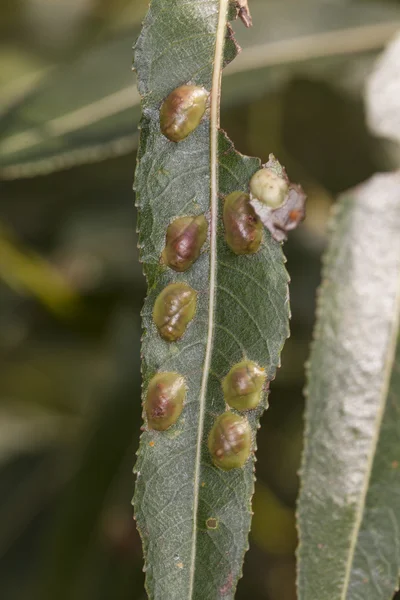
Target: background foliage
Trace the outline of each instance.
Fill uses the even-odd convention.
[[[137,254],[132,190],[138,110],[131,68],[131,46],[146,9],[146,1],[77,0],[22,0],[0,4],[0,460],[0,588],[6,600],[31,598],[77,600],[144,599],[141,549],[131,516],[132,466],[140,428],[139,315],[145,289]],[[286,344],[280,369],[258,439],[257,482],[250,547],[237,597],[258,600],[294,600],[295,508],[302,429],[304,369],[314,318],[314,294],[320,278],[320,256],[326,242],[327,215],[336,195],[379,171],[391,170],[399,162],[394,145],[373,138],[366,127],[363,105],[363,85],[378,52],[400,24],[400,5],[392,2],[253,0],[254,30],[245,31],[239,22],[235,27],[244,52],[224,75],[222,124],[240,151],[266,159],[271,151],[286,165],[292,180],[301,181],[309,195],[308,216],[303,225],[291,235],[285,249],[291,276],[292,336]]]

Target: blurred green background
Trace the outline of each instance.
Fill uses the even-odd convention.
[[[133,468],[141,421],[140,392],[140,314],[145,287],[136,247],[136,215],[132,190],[139,109],[132,66],[132,46],[148,3],[141,0],[0,0],[0,596],[2,600],[145,600],[140,541],[132,519]],[[258,441],[257,481],[250,546],[237,595],[238,600],[295,600],[295,506],[302,439],[304,368],[311,340],[321,255],[326,244],[328,212],[338,193],[380,171],[391,169],[399,162],[394,146],[369,134],[363,104],[364,85],[379,52],[400,27],[400,2],[333,0],[326,1],[250,0],[254,23],[252,31],[237,22],[234,26],[244,51],[226,71],[223,81],[222,125],[241,152],[261,157],[265,162],[272,151],[286,167],[292,180],[301,182],[309,195],[307,219],[284,245],[291,277],[292,335],[286,345]]]

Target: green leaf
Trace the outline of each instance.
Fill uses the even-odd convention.
[[[239,155],[223,132],[218,131],[221,66],[236,55],[236,46],[227,34],[228,0],[174,0],[153,0],[134,53],[143,109],[136,179],[137,202],[139,209],[139,246],[149,291],[143,311],[143,362],[144,400],[150,379],[158,372],[176,372],[186,379],[187,391],[183,412],[174,425],[165,431],[143,430],[136,467],[137,479],[134,501],[137,523],[143,541],[149,598],[166,600],[233,598],[247,545],[251,518],[251,498],[254,486],[254,452],[242,467],[224,471],[213,465],[207,443],[209,433],[217,417],[227,409],[222,392],[222,380],[234,364],[246,358],[264,367],[269,380],[274,377],[283,344],[288,334],[288,278],[280,245],[266,231],[258,253],[238,256],[225,244],[222,220],[223,198],[234,190],[247,191],[250,177],[260,166],[260,160]],[[202,86],[211,92],[210,109],[194,132],[179,143],[170,142],[160,133],[159,112],[161,102],[177,87],[188,82]],[[160,264],[168,224],[178,216],[204,214],[208,221],[209,237],[198,260],[186,272],[178,273]],[[197,292],[197,312],[180,341],[167,343],[159,335],[152,317],[155,300],[167,284],[184,282]],[[253,451],[260,416],[266,406],[266,399],[255,409],[244,413],[251,426]]]
[[[115,38],[111,38],[87,52],[68,69],[55,70],[35,94],[28,96],[22,104],[3,116],[0,127],[5,133],[0,143],[0,174],[10,178],[44,173],[82,162],[98,161],[105,157],[130,152],[137,144],[136,126],[139,119],[139,97],[132,82],[131,67],[131,52],[132,28]],[[115,68],[115,64],[121,64],[123,68]]]
[[[127,17],[119,29],[113,21],[110,30],[104,40],[91,48],[86,48],[78,58],[62,68],[53,69],[47,78],[40,77],[40,85],[19,104],[0,118],[0,180],[38,175],[85,162],[95,162],[108,157],[127,153],[137,148],[136,126],[139,120],[139,98],[134,88],[130,71],[130,47],[136,28]],[[247,31],[241,22],[237,24],[238,41],[246,49],[225,72],[223,106],[239,103],[284,85],[293,72],[299,71],[330,78],[337,68],[337,62],[350,55],[379,49],[400,26],[400,8],[384,2],[321,3],[315,0],[305,2],[252,0],[253,27]],[[26,88],[26,82],[20,82],[15,93]]]
[[[323,283],[319,295],[318,316],[308,375],[305,445],[302,469],[302,485],[298,509],[300,544],[298,552],[298,587],[300,600],[389,600],[398,586],[400,567],[399,533],[400,529],[400,347],[398,343],[400,299],[400,173],[376,176],[366,183],[342,196],[334,217],[332,239],[325,259]]]

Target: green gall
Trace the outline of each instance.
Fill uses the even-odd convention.
[[[183,140],[197,128],[205,112],[209,94],[204,88],[192,85],[183,85],[172,91],[162,104],[160,111],[160,123],[161,131],[170,141],[179,142]]]
[[[155,375],[151,380],[149,384],[144,405],[148,425],[150,429],[162,431],[167,429],[176,422],[182,411],[186,392],[186,388],[185,379],[179,374],[172,372],[162,372]]]
[[[245,418],[231,412],[225,412],[217,418],[210,432],[208,440],[208,446],[214,465],[224,470],[229,470],[242,467],[246,462],[250,455],[251,443],[251,431],[248,422]]]
[[[183,335],[189,322],[193,319],[196,309],[197,294],[190,286],[182,282],[178,283],[169,284],[158,296],[155,302],[153,312],[153,318],[161,337],[168,342],[172,342],[180,339]]]
[[[272,209],[276,209],[283,205],[287,197],[289,190],[289,183],[287,179],[277,174],[271,169],[267,168],[262,168],[253,175],[250,181],[250,191],[253,197]]]
[[[223,218],[225,230],[225,239],[228,245],[234,253],[239,255],[248,254],[252,254],[258,251],[262,240],[262,224],[250,203],[250,198],[248,194],[240,191],[235,191],[228,195],[224,200]]]
[[[252,361],[246,360],[234,365],[223,380],[222,384],[225,401],[234,409],[241,411],[254,409],[261,401],[263,387],[266,377],[265,371]]]
[[[167,228],[166,241],[166,245],[162,255],[163,262],[176,271],[181,272],[185,271],[190,268],[200,255],[201,248],[206,240],[208,225],[204,215],[200,215],[195,217],[181,217],[174,220]]]

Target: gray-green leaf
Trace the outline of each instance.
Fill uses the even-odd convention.
[[[389,600],[398,586],[400,563],[400,350],[398,343],[400,284],[400,173],[379,175],[343,196],[336,211],[331,242],[325,259],[323,283],[319,294],[318,317],[308,376],[305,446],[302,469],[302,485],[298,513],[300,533],[298,587],[300,600]]]
[[[174,0],[153,0],[135,50],[135,61],[142,100],[142,117],[136,183],[139,212],[139,246],[149,289],[143,312],[143,364],[144,398],[150,380],[156,372],[175,372],[186,378],[187,394],[183,411],[177,422],[164,432],[146,428],[141,438],[136,467],[137,479],[134,501],[137,522],[144,546],[147,590],[150,598],[160,600],[201,600],[232,599],[241,573],[251,519],[251,497],[253,492],[255,438],[260,416],[267,404],[265,398],[257,408],[245,413],[252,431],[252,452],[244,467],[224,471],[213,465],[207,444],[208,435],[217,417],[226,410],[221,383],[232,366],[247,357],[265,368],[268,380],[274,377],[283,344],[288,334],[288,280],[281,248],[266,231],[258,253],[238,256],[225,244],[222,220],[223,197],[235,190],[247,191],[250,177],[260,166],[260,161],[237,153],[225,135],[218,130],[221,66],[236,55],[236,47],[227,31],[229,0]],[[161,134],[159,116],[160,103],[174,88],[189,82],[211,90],[211,106],[198,128],[183,141],[174,144]],[[160,263],[167,227],[176,216],[206,215],[210,233],[202,254],[189,270],[179,274]],[[166,342],[159,335],[152,316],[155,299],[165,286],[174,282],[186,282],[197,294],[196,314],[181,339],[175,342]]]
[[[400,65],[400,35],[396,35],[398,36],[390,43],[385,51],[379,59],[375,68],[368,81],[367,88],[367,108],[370,128],[377,134],[393,140],[400,141],[400,83],[399,79]]]

